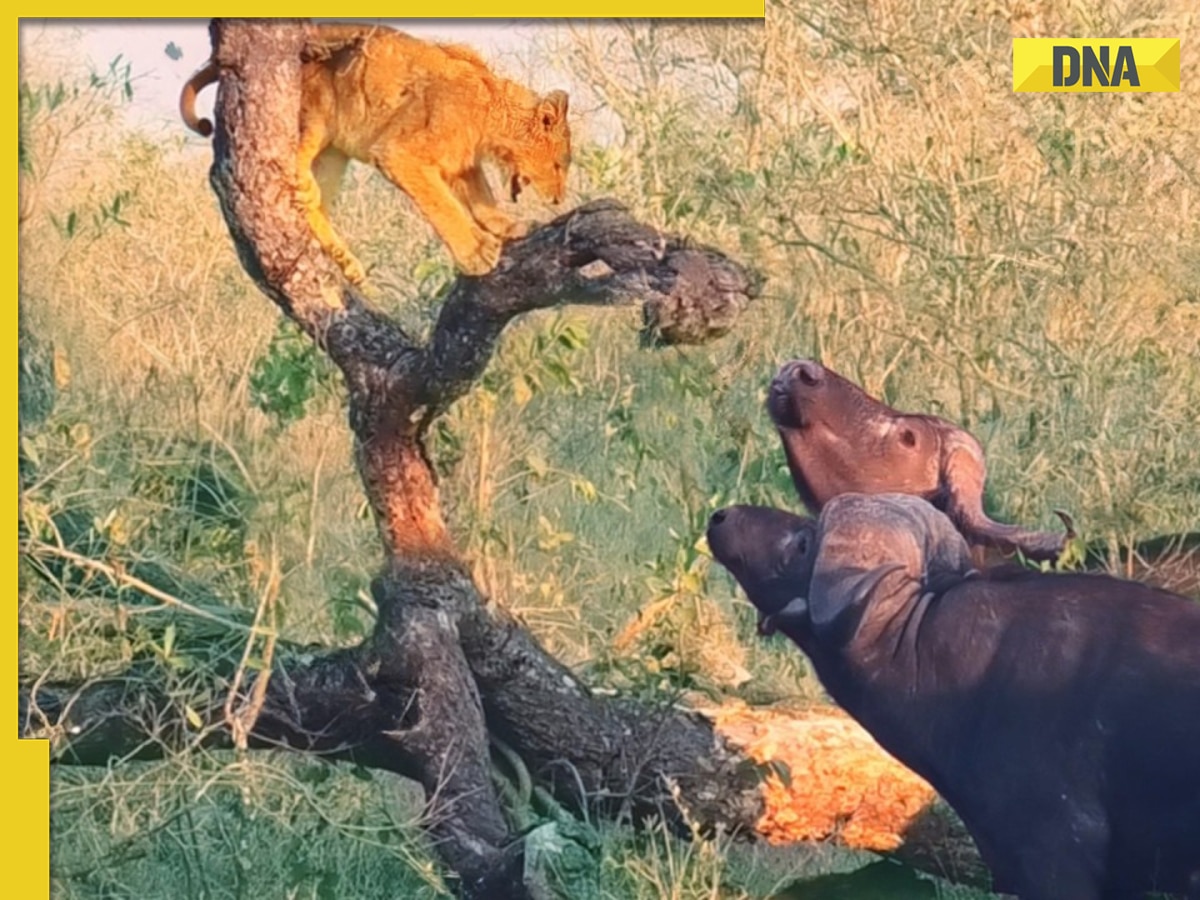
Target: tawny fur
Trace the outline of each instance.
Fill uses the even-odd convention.
[[[492,72],[478,55],[466,47],[425,42],[384,26],[315,25],[315,39],[305,48],[297,162],[297,198],[321,244],[353,283],[365,281],[364,269],[329,221],[328,212],[350,159],[372,165],[411,198],[447,246],[460,270],[470,275],[486,274],[496,265],[504,240],[519,237],[525,230],[499,209],[483,171],[484,161],[492,160],[507,176],[513,201],[526,185],[556,204],[564,199],[571,152],[567,93],[556,90],[543,96]],[[197,92],[218,79],[217,65],[210,60],[184,86],[180,99],[180,114],[189,128],[206,137],[212,133],[212,122],[197,118],[194,108]]]

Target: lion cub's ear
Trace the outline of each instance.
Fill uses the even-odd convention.
[[[560,90],[555,90],[545,95],[539,104],[537,110],[537,114],[541,120],[542,125],[546,130],[550,130],[566,119],[569,99],[567,92]]]

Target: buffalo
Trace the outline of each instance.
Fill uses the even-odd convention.
[[[733,506],[713,513],[706,533],[713,555],[732,573],[760,614],[760,631],[784,633],[806,653],[826,691],[894,756],[930,782],[961,817],[993,875],[995,889],[1031,900],[1115,900],[1157,890],[1200,900],[1200,603],[1147,585],[1099,574],[1036,572],[1010,565],[981,572],[973,567],[968,545],[948,516],[912,494],[848,494],[826,500],[818,521],[765,507]]]
[[[783,442],[787,462],[800,499],[816,515],[832,498],[845,493],[906,493],[924,498],[949,516],[972,545],[1010,554],[1019,551],[1031,560],[1056,560],[1072,535],[1070,519],[1059,513],[1067,527],[1066,534],[1036,531],[996,522],[985,514],[982,501],[987,468],[981,444],[969,432],[938,416],[900,412],[870,396],[862,388],[814,360],[798,359],[783,364],[769,386],[767,408]]]

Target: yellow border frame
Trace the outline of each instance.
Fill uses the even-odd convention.
[[[3,793],[6,809],[2,821],[3,834],[0,838],[5,864],[5,894],[32,898],[49,897],[49,742],[44,740],[17,740],[15,729],[7,740],[0,740],[0,770],[3,774]],[[9,264],[14,290],[2,328],[9,337],[3,355],[12,371],[18,366],[17,265],[16,214],[17,206],[17,97],[10,89],[4,102],[5,116],[10,133],[4,144],[8,149],[10,178],[5,181],[4,206],[10,210]],[[7,717],[11,727],[18,722],[16,689],[18,677],[16,602],[18,594],[17,557],[10,557],[10,562],[3,567],[12,600],[10,626],[4,630],[3,650],[14,676],[0,709],[8,709]],[[3,394],[4,417],[10,424],[10,449],[17,450],[17,383],[10,382],[11,391]],[[19,18],[13,36],[13,71],[19,76]],[[17,517],[13,516],[5,530],[14,542],[17,538]],[[16,477],[10,484],[14,504],[18,501]]]

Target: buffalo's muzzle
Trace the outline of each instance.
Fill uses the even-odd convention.
[[[776,376],[776,381],[781,381],[788,386],[798,383],[811,387],[819,386],[825,379],[825,369],[821,364],[815,361],[806,359],[797,359],[788,362],[783,365]]]

